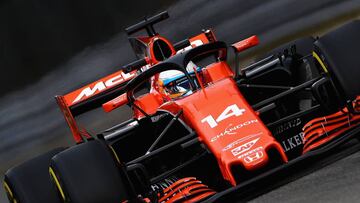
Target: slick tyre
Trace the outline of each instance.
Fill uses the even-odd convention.
[[[118,160],[114,155],[111,149],[102,141],[97,140],[93,140],[72,147],[58,154],[52,158],[50,166],[50,174],[54,182],[57,186],[60,195],[64,202],[79,203],[119,202],[127,200],[129,196],[126,189],[127,187],[124,179],[124,175],[121,171],[119,165]]]
[[[317,59],[321,67],[325,73],[328,73],[332,80],[341,97],[345,98],[347,100],[352,100],[356,98],[356,96],[360,94],[360,79],[359,81],[360,70],[359,66],[360,62],[359,52],[360,44],[360,21],[356,20],[345,25],[333,31],[328,33],[321,37],[314,43],[315,47],[314,57]]]
[[[58,203],[62,202],[57,194],[55,186],[51,182],[48,170],[51,158],[58,153],[64,150],[64,148],[57,148],[30,160],[29,160],[22,164],[14,167],[10,169],[5,173],[4,180],[3,184],[9,200],[9,202],[14,203]]]

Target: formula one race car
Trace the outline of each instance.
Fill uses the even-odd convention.
[[[56,98],[77,144],[67,148],[59,148],[10,169],[5,175],[4,183],[10,202],[71,202],[75,203],[154,202],[224,202],[245,197],[257,189],[255,184],[273,181],[277,174],[284,174],[290,168],[325,154],[330,150],[357,136],[360,130],[360,79],[359,58],[356,51],[360,46],[360,21],[351,22],[317,39],[310,37],[297,40],[277,48],[260,60],[240,70],[238,66],[239,53],[258,44],[259,40],[255,35],[229,46],[217,40],[212,30],[205,30],[200,34],[173,45],[155,31],[153,25],[169,17],[166,11],[125,29],[138,60],[121,68],[115,73],[68,94]],[[81,127],[74,118],[100,106],[106,113],[129,107],[133,110],[133,118],[94,135]],[[236,67],[232,68],[226,63],[228,50],[235,52]],[[144,29],[149,36],[129,37]]]

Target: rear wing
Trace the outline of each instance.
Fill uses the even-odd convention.
[[[114,98],[118,95],[123,91],[122,87],[126,85],[128,81],[136,76],[136,70],[129,73],[124,73],[124,71],[120,70],[101,79],[65,95],[56,96],[55,98],[63,114],[66,121],[69,126],[74,138],[77,143],[82,142],[86,137],[86,139],[90,138],[89,134],[83,129],[78,126],[75,117],[83,113],[87,112],[100,106],[104,103]]]
[[[137,76],[138,70],[143,70],[149,68],[151,62],[148,58],[138,60],[123,67],[118,71],[78,89],[65,95],[60,95],[55,97],[56,100],[72,133],[74,138],[77,143],[84,141],[84,138],[90,138],[90,135],[83,129],[78,126],[75,117],[94,109],[100,107],[105,103],[124,93],[126,84],[132,79]],[[211,30],[207,30],[202,33],[189,39],[184,40],[177,46],[181,50],[177,50],[177,53],[205,44],[216,41],[214,34]],[[183,44],[187,44],[189,46],[183,46]],[[188,43],[184,43],[184,41],[188,41]]]
[[[110,92],[120,88],[126,84],[130,80],[136,76],[136,72],[135,70],[126,74],[122,69],[101,79],[87,85],[81,88],[67,94],[63,96],[65,104],[70,108],[76,111],[76,114],[81,114],[83,111],[79,110],[80,106],[83,106],[90,102],[95,102],[92,100],[99,100]]]

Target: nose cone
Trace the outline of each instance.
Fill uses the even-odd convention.
[[[273,160],[277,160],[273,153],[270,153],[270,151],[275,150],[280,156],[282,162],[285,163],[287,162],[287,158],[282,149],[280,145],[272,138],[263,136],[259,137],[255,136],[250,139],[248,139],[240,144],[235,143],[224,148],[221,155],[221,161],[220,166],[225,179],[229,181],[233,185],[238,184],[243,174],[241,170],[235,170],[234,166],[240,166],[247,171],[254,171],[260,169],[269,164],[269,162]],[[235,177],[238,177],[239,179],[235,180]]]
[[[238,156],[239,159],[242,160],[242,163],[245,168],[245,169],[249,170],[249,171],[258,169],[267,164],[269,160],[268,156],[266,152],[262,146],[255,148]]]

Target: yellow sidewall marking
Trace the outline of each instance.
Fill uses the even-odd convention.
[[[317,60],[323,69],[325,73],[328,73],[328,71],[324,63],[316,52],[313,51],[312,53],[313,57]]]
[[[119,158],[117,154],[113,148],[113,147],[109,145],[110,148],[118,163],[121,163]]]
[[[65,199],[65,195],[60,184],[60,183],[53,170],[50,166],[49,168],[49,172],[55,182],[55,183],[57,187],[60,192],[61,196],[63,199],[64,201]]]
[[[5,190],[9,195],[11,200],[10,201],[14,202],[12,203],[17,203],[17,200],[16,200],[12,191],[9,186],[6,182],[7,181],[3,181],[3,183]]]

